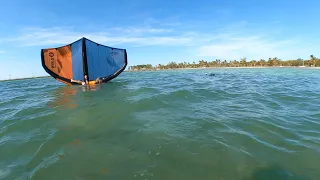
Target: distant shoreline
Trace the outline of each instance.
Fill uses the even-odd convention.
[[[134,72],[151,71],[156,71],[173,70],[183,70],[200,69],[247,69],[254,69],[271,68],[290,68],[307,69],[320,69],[320,67],[315,67],[305,66],[307,67],[299,66],[259,66],[253,67],[250,66],[246,67],[208,67],[190,68],[178,68],[160,69],[149,69],[131,70],[124,70],[124,72]],[[32,77],[20,78],[8,79],[0,80],[0,82],[11,81],[22,80],[31,79],[48,78],[52,76],[39,76],[37,77]]]
[[[32,79],[47,78],[51,76],[39,76],[37,77],[33,77],[19,78],[8,79],[0,80],[0,82],[9,81],[24,80],[28,79]]]
[[[160,69],[144,69],[136,70],[138,69],[130,70],[126,70],[126,72],[132,72],[149,71],[155,71],[172,70],[177,70],[200,69],[254,69],[271,68],[287,68],[310,69],[320,69],[320,67],[316,67],[304,66],[306,67],[300,66],[257,66],[255,67],[249,66],[247,67],[208,67],[190,68],[178,68]]]

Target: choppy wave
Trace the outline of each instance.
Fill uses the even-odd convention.
[[[124,73],[113,81],[90,90],[80,86],[65,86],[50,78],[0,82],[0,178],[7,179],[168,179],[271,179],[317,179],[320,174],[320,71],[309,69],[275,69],[215,69]],[[215,76],[209,76],[205,74],[214,72]]]

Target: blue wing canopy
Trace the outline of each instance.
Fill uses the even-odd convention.
[[[99,77],[107,77],[117,73],[118,72],[127,64],[126,61],[126,51],[125,49],[121,49],[109,47],[101,45],[98,44],[89,40],[86,40],[85,42],[87,59],[88,73],[89,80],[94,80]]]

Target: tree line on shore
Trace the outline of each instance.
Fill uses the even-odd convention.
[[[197,63],[193,61],[192,63],[186,62],[179,62],[181,63],[173,62],[169,62],[169,63],[165,65],[159,64],[155,66],[153,66],[150,64],[146,64],[130,66],[128,68],[129,71],[146,70],[170,69],[185,68],[193,68],[216,67],[271,67],[288,66],[297,67],[301,66],[312,67],[320,67],[320,58],[316,58],[314,55],[310,55],[310,59],[308,60],[304,60],[300,58],[299,58],[295,60],[282,60],[276,57],[265,60],[264,59],[247,61],[247,59],[245,58],[241,58],[240,61],[234,60],[227,62],[227,60],[223,60],[217,59],[213,61],[209,61],[201,60]]]

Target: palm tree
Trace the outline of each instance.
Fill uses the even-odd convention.
[[[252,63],[255,68],[257,61],[256,60],[252,60]]]
[[[265,65],[265,60],[264,59],[260,59],[260,65],[263,66]]]
[[[242,58],[241,57],[240,63],[243,68],[244,65],[245,67],[247,62],[246,61],[246,57]]]
[[[315,68],[317,58],[314,57],[314,55],[310,55],[311,62]]]

